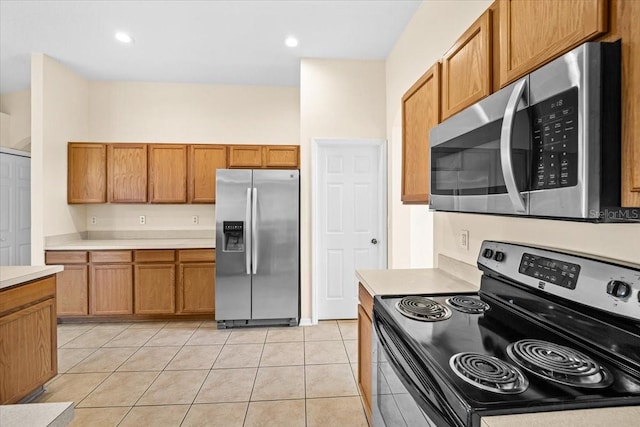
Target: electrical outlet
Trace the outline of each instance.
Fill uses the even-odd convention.
[[[199,224],[199,216],[197,215],[193,215],[192,218],[192,224],[196,225]]]
[[[97,224],[97,220],[96,216],[91,216],[90,222],[92,225],[96,225]]]
[[[467,230],[460,230],[458,237],[458,241],[459,245],[462,249],[469,250],[469,231]]]
[[[146,216],[144,215],[140,215],[139,218],[139,224],[141,225],[145,225],[146,223]]]

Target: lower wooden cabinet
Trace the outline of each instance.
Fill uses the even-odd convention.
[[[372,366],[372,323],[373,299],[367,290],[360,283],[359,288],[359,297],[360,303],[358,307],[358,382],[365,408],[365,413],[369,421],[372,426],[371,410],[372,388],[372,374],[371,370]]]
[[[60,316],[85,316],[89,313],[88,306],[88,265],[75,265],[64,265],[64,271],[58,273],[57,302],[57,314]]]
[[[134,278],[134,293],[135,307],[134,312],[137,314],[171,314],[175,312],[175,264],[143,264],[135,266]]]
[[[215,263],[187,263],[180,265],[179,296],[179,313],[213,313],[215,305]]]
[[[186,314],[189,313],[214,313],[215,305],[215,250],[201,249],[195,249],[193,250],[182,250],[178,251],[178,257],[180,268],[178,284],[178,312]]]
[[[57,274],[57,287],[56,291],[57,313],[58,316],[85,316],[89,314],[88,303],[88,288],[89,278],[88,251],[47,251],[45,255],[45,261],[46,265],[59,264],[63,265],[64,270]]]
[[[56,280],[54,275],[0,292],[0,405],[9,404],[18,402],[32,393],[57,374],[57,338],[55,293],[56,289]]]
[[[179,317],[214,314],[215,302],[215,249],[192,249],[172,250],[156,250],[64,251],[47,251],[45,255],[46,264],[62,264],[66,270],[58,274],[58,294],[57,315],[61,317],[104,317],[147,318],[155,316],[172,316]]]
[[[90,314],[95,315],[112,315],[133,314],[133,269],[131,264],[94,264],[91,266],[90,289]]]

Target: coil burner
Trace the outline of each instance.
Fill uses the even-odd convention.
[[[529,381],[519,369],[513,365],[491,356],[478,353],[465,352],[456,354],[450,358],[449,365],[455,374],[468,383],[476,387],[484,390],[502,394],[516,394],[525,391],[529,385]]]
[[[469,296],[455,296],[447,299],[446,302],[449,306],[456,310],[464,313],[473,314],[481,314],[488,310],[489,310],[490,306],[486,303],[477,298],[473,298]]]
[[[445,320],[451,316],[451,310],[445,306],[429,298],[420,296],[406,296],[396,303],[396,307],[400,313],[407,317],[417,320],[431,322]]]
[[[506,350],[509,357],[526,370],[540,377],[554,381],[565,385],[588,388],[605,388],[613,382],[613,378],[609,371],[588,356],[574,349],[545,341],[529,339],[524,339],[508,345]]]

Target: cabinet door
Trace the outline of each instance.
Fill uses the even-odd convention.
[[[180,265],[180,277],[178,294],[179,308],[179,313],[214,313],[215,289],[215,263],[184,263]]]
[[[436,63],[406,92],[402,99],[403,133],[402,203],[428,203],[430,178],[429,137],[429,130],[440,122],[440,64]]]
[[[149,191],[151,203],[186,203],[187,199],[187,145],[169,144],[154,144],[149,146]]]
[[[262,153],[262,147],[255,145],[233,145],[228,147],[228,153],[229,159],[228,166],[231,168],[260,168],[263,166]]]
[[[58,316],[86,316],[88,313],[88,265],[64,265],[64,271],[57,273],[57,289],[56,293],[57,311]]]
[[[92,315],[106,315],[129,314],[133,313],[133,273],[131,264],[92,264],[91,268],[90,287],[90,306]]]
[[[215,203],[216,177],[216,170],[227,168],[227,153],[226,146],[220,145],[191,145],[189,148],[189,203]]]
[[[264,146],[264,166],[268,168],[299,168],[299,146],[282,146],[276,145],[274,146]]]
[[[500,56],[501,60],[500,81],[502,87],[577,46],[607,31],[607,0],[524,1],[512,0],[500,0]]]
[[[491,93],[492,74],[491,41],[492,34],[491,27],[491,10],[487,10],[467,30],[456,42],[452,48],[443,56],[442,114],[443,120],[471,105]]]
[[[622,176],[621,201],[623,207],[640,207],[640,104],[637,97],[640,92],[640,48],[640,26],[637,18],[640,14],[640,2],[627,0],[617,2],[617,16],[618,32],[622,42],[622,80],[623,84],[622,99]]]
[[[134,286],[135,314],[170,314],[175,312],[175,264],[141,264],[135,266]]]
[[[0,366],[0,405],[16,403],[55,376],[57,372],[57,329],[54,297],[0,318],[0,355],[2,355]]]
[[[371,373],[372,363],[371,354],[372,322],[362,305],[358,305],[358,381],[365,406],[367,417],[371,420],[371,404],[372,384]]]
[[[147,203],[147,144],[109,144],[108,149],[107,161],[108,169],[108,186],[109,202],[120,203]]]
[[[68,143],[68,166],[67,198],[69,204],[98,203],[106,203],[106,181],[107,177],[106,170],[106,146],[102,144]]]

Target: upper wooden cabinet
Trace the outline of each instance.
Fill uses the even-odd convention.
[[[430,177],[429,150],[430,146],[429,139],[429,130],[440,122],[440,64],[436,63],[406,92],[402,99],[403,135],[402,203],[428,203]]]
[[[175,144],[153,144],[149,146],[149,194],[151,203],[187,203],[187,145]]]
[[[188,179],[189,203],[215,203],[216,177],[216,169],[223,169],[227,167],[227,147],[223,145],[191,145],[189,148],[189,174]]]
[[[229,160],[228,164],[230,168],[261,168],[263,164],[262,155],[262,147],[258,145],[232,145],[228,147],[228,152]]]
[[[108,144],[108,151],[107,159],[108,171],[108,198],[109,202],[118,203],[147,203],[147,144]]]
[[[489,9],[478,18],[456,42],[452,48],[442,58],[442,116],[443,120],[471,105],[490,94],[492,90],[492,22],[491,17],[492,11]]]
[[[299,146],[283,145],[268,145],[264,146],[258,145],[232,145],[228,147],[228,156],[229,160],[228,165],[231,168],[273,168],[294,169],[299,167]]]
[[[502,87],[586,41],[593,39],[607,31],[608,2],[604,0],[572,0],[550,1],[514,0],[501,0],[499,5],[500,15],[500,83]]]
[[[285,145],[252,145],[170,144],[118,143],[109,144],[91,143],[68,143],[68,203],[215,203],[216,170],[229,167],[238,168],[270,168],[297,169],[299,165],[299,146]]]
[[[264,167],[271,168],[298,168],[299,162],[299,146],[272,145],[270,146],[264,146]]]
[[[617,20],[622,41],[622,79],[623,83],[622,104],[622,119],[623,123],[622,136],[622,155],[623,159],[622,168],[622,206],[629,207],[640,207],[640,104],[638,96],[640,92],[640,48],[640,25],[638,25],[637,18],[640,14],[640,2],[627,0],[623,2],[618,1]]]
[[[107,199],[106,194],[107,183],[106,164],[106,144],[68,143],[68,173],[67,194],[68,204],[81,203],[105,203]]]

